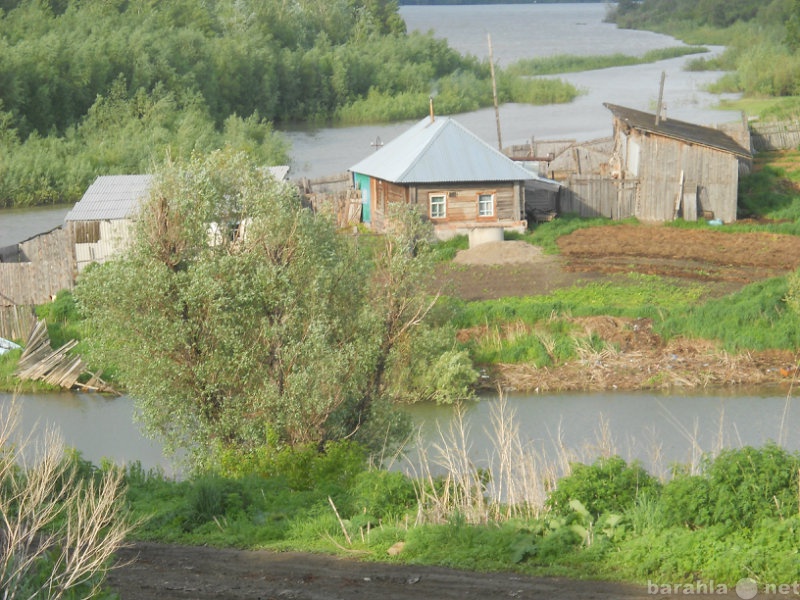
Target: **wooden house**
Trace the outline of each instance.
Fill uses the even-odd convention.
[[[738,180],[740,171],[746,172],[752,161],[751,150],[721,130],[689,123],[606,103],[613,116],[613,149],[608,169],[610,176],[623,182],[635,182],[636,192],[632,215],[643,221],[670,221],[680,216],[687,220],[695,220],[699,217],[728,222],[736,221]]]
[[[81,199],[65,217],[65,226],[74,248],[76,263],[78,272],[93,262],[104,262],[125,247],[129,242],[135,217],[141,203],[147,196],[154,181],[153,175],[109,175],[98,177],[87,190]]]
[[[490,146],[451,118],[431,115],[350,168],[355,187],[361,190],[363,201],[362,219],[379,233],[386,229],[389,206],[394,203],[416,206],[421,213],[432,222],[437,237],[443,240],[459,234],[480,234],[484,231],[497,233],[501,240],[503,230],[524,231],[527,227],[525,212],[525,188],[540,179],[543,185],[552,185]]]

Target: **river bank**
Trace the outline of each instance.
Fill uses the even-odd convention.
[[[522,241],[483,245],[459,252],[453,262],[439,266],[437,284],[442,293],[470,301],[546,295],[565,287],[629,281],[631,274],[664,278],[676,286],[684,286],[707,299],[734,293],[750,283],[787,274],[800,267],[800,239],[794,236],[759,233],[724,233],[711,230],[690,230],[658,225],[615,225],[581,229],[558,239],[561,255],[548,255]],[[539,368],[528,361],[511,364],[484,365],[483,387],[526,392],[596,391],[601,390],[695,389],[738,386],[779,386],[790,389],[797,375],[798,356],[794,350],[749,351],[736,354],[725,351],[717,341],[681,338],[665,340],[655,332],[651,319],[599,316],[579,318],[559,314],[587,336],[603,340],[602,350],[584,348],[574,360]],[[513,321],[502,331],[488,324],[458,331],[459,342],[466,343],[492,336],[511,337],[535,330],[532,326]]]

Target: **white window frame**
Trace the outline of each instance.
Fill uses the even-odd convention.
[[[429,215],[431,219],[445,219],[447,216],[447,193],[433,193],[429,195]]]
[[[493,218],[495,215],[495,193],[478,193],[478,210],[477,214],[479,218]],[[486,213],[482,212],[483,205],[486,203],[485,198],[489,199],[490,212]]]

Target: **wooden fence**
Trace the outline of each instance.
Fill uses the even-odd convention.
[[[59,228],[30,239],[18,245],[17,251],[13,252],[8,248],[3,249],[0,265],[0,306],[28,306],[46,303],[59,291],[72,288],[74,284],[74,258],[67,232],[63,229]]]
[[[752,145],[756,152],[798,148],[800,145],[800,120],[789,120],[791,121],[767,122],[754,122],[750,124]]]
[[[559,195],[559,213],[574,213],[586,218],[599,217],[605,217],[618,220],[634,216],[636,211],[636,195],[638,182],[634,180],[622,181],[598,175],[571,175]]]
[[[0,337],[11,340],[25,341],[29,335],[36,321],[34,306],[0,306]]]

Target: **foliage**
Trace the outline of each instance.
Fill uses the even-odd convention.
[[[449,485],[424,476],[425,481],[411,479],[399,472],[368,469],[363,462],[349,461],[359,455],[355,446],[332,447],[332,459],[312,451],[286,451],[276,463],[284,466],[232,477],[208,475],[173,482],[156,473],[145,473],[134,465],[127,469],[128,499],[135,516],[148,518],[135,537],[179,543],[200,543],[231,546],[360,553],[367,559],[385,560],[387,547],[400,540],[406,547],[394,560],[417,564],[436,564],[479,570],[512,570],[526,573],[672,582],[712,580],[731,585],[746,574],[762,581],[790,581],[796,571],[795,549],[800,523],[796,514],[798,457],[773,445],[724,451],[717,457],[707,455],[700,474],[689,476],[687,467],[677,466],[673,478],[661,486],[640,468],[617,457],[602,458],[560,479],[553,494],[568,492],[571,498],[538,515],[508,508],[495,513],[499,518],[475,522],[457,510],[438,524],[415,519],[420,513],[418,492],[428,486]],[[309,470],[322,475],[304,479],[308,484],[292,485],[293,474]],[[484,487],[502,477],[500,472],[483,474]]]
[[[627,464],[625,460],[618,456],[612,456],[607,458],[600,457],[591,465],[576,463],[571,466],[571,473],[559,480],[556,488],[551,493],[547,501],[548,506],[557,514],[563,515],[579,510],[571,502],[577,500],[585,511],[594,518],[607,513],[621,513],[633,505],[637,498],[659,493],[659,483],[638,463]]]
[[[82,336],[81,318],[72,292],[68,290],[62,290],[56,296],[52,302],[37,306],[36,311],[37,317],[44,320],[47,324],[48,333],[52,347],[57,348],[74,339],[80,340]]]
[[[463,331],[462,338],[476,363],[481,364],[529,362],[541,367],[560,363],[576,355],[581,344],[596,344],[599,340],[587,339],[582,329],[573,323],[572,318],[604,315],[633,318],[650,318],[659,324],[671,314],[676,330],[685,323],[684,316],[691,310],[701,310],[696,307],[703,295],[703,286],[687,286],[677,285],[657,277],[636,274],[621,278],[614,282],[590,283],[557,290],[548,295],[523,297],[509,297],[493,300],[462,302],[452,299],[448,301],[453,325]],[[663,334],[674,333],[672,329],[663,328]]]
[[[93,363],[116,367],[119,380],[139,402],[147,432],[162,438],[169,449],[187,448],[196,466],[213,464],[213,453],[229,447],[246,455],[274,435],[278,446],[324,445],[329,440],[352,438],[378,447],[404,437],[404,421],[393,417],[389,402],[400,394],[431,397],[426,386],[452,384],[457,395],[463,395],[470,373],[467,356],[450,353],[452,376],[405,385],[392,377],[411,375],[439,359],[443,339],[434,335],[435,344],[413,344],[435,299],[428,297],[426,286],[429,267],[428,231],[414,212],[397,213],[392,233],[383,237],[369,257],[357,251],[350,238],[338,234],[330,221],[301,207],[295,187],[272,180],[240,153],[226,150],[167,165],[139,218],[132,248],[121,258],[85,271],[78,284],[75,295],[89,326],[88,349]]]
[[[32,448],[29,437],[23,437],[21,443],[17,441],[20,434],[18,406],[4,407],[0,419],[0,518],[3,524],[3,534],[0,538],[0,585],[4,599],[95,597],[101,588],[113,554],[134,527],[127,517],[122,502],[124,495],[121,470],[113,469],[100,473],[86,467],[79,457],[66,457],[62,441],[53,432],[47,433],[40,448]]]
[[[520,60],[510,65],[506,70],[507,74],[514,75],[539,76],[601,69],[619,66],[628,66],[640,64],[645,64],[688,55],[708,52],[708,48],[679,46],[648,51],[642,57],[630,56],[619,53],[611,55],[596,56],[558,55]]]
[[[755,215],[783,222],[776,224],[777,228],[790,228],[790,222],[800,221],[800,196],[796,191],[796,186],[800,180],[800,170],[797,166],[800,154],[796,149],[778,152],[762,153],[756,157],[753,172],[741,178],[739,186],[739,212],[744,216]]]
[[[469,248],[469,238],[465,235],[458,235],[444,241],[439,241],[433,245],[433,252],[437,261],[443,262],[452,260],[460,250],[465,250]]]
[[[568,234],[578,229],[591,227],[601,225],[611,225],[624,223],[630,221],[613,221],[609,219],[602,218],[584,219],[574,214],[565,214],[554,220],[549,222],[538,224],[531,233],[525,236],[525,239],[531,243],[542,247],[546,253],[554,254],[559,252],[556,240],[560,237]],[[508,239],[518,239],[513,236],[509,236]]]
[[[797,53],[797,23],[800,16],[798,5],[788,0],[774,0],[770,2],[707,0],[696,2],[685,0],[648,0],[644,2],[620,2],[610,17],[621,27],[649,29],[679,37],[691,43],[726,45],[726,49],[720,57],[710,59],[700,58],[692,62],[690,69],[715,69],[729,71],[710,89],[715,92],[740,92],[751,97],[778,96],[792,96],[798,93],[797,83],[800,64]]]
[[[273,131],[273,123],[317,122],[359,123],[418,118],[427,112],[429,96],[436,94],[440,112],[456,113],[492,104],[489,64],[472,57],[463,57],[431,33],[407,32],[393,0],[302,0],[297,2],[222,0],[200,6],[190,0],[177,0],[168,7],[140,0],[133,2],[65,2],[55,11],[44,2],[10,2],[0,14],[0,152],[7,159],[0,163],[0,207],[75,202],[98,174],[148,172],[167,157],[185,161],[194,152],[207,152],[227,145],[247,152],[264,165],[287,162],[285,142]],[[547,103],[571,101],[579,92],[564,81],[526,81],[500,74],[503,101]]]

